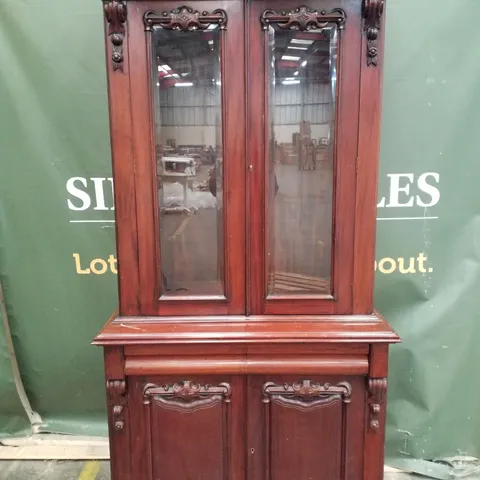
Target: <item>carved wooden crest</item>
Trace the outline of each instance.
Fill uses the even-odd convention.
[[[273,10],[265,10],[261,15],[262,28],[265,30],[272,24],[276,24],[279,28],[303,31],[325,27],[330,23],[336,23],[339,29],[343,29],[346,19],[346,14],[341,8],[335,9],[330,12],[323,10],[319,12],[306,6],[301,6],[293,10],[277,12]]]
[[[197,410],[209,408],[221,402],[230,403],[231,399],[231,386],[227,383],[221,383],[215,386],[209,385],[201,385],[197,383],[186,380],[170,385],[159,386],[152,384],[145,385],[143,389],[144,404],[149,405],[153,399],[159,406],[167,409],[185,412],[192,412]]]
[[[297,408],[306,411],[311,410],[318,407],[331,405],[339,401],[346,403],[350,403],[352,390],[349,382],[343,382],[333,386],[327,383],[322,385],[307,379],[290,384],[278,385],[272,382],[265,383],[263,387],[263,397],[262,402],[267,403],[273,401],[286,407]]]
[[[160,15],[154,11],[149,11],[145,13],[144,18],[145,29],[149,32],[154,25],[158,25],[165,29],[183,31],[205,30],[211,25],[218,25],[221,30],[226,29],[227,21],[227,15],[224,10],[218,9],[210,13],[206,11],[200,12],[186,6],[183,6],[169,12],[164,11]]]
[[[378,41],[379,31],[381,27],[381,19],[384,9],[384,0],[364,0],[362,12],[364,18],[367,41],[367,65],[378,66]]]

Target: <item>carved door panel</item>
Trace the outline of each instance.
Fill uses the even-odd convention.
[[[311,377],[307,376],[285,377],[275,377],[258,376],[249,378],[248,391],[248,480],[360,480],[359,474],[363,469],[364,419],[365,395],[365,379],[361,377]]]
[[[243,399],[244,395],[243,379],[228,377],[196,377],[182,376],[181,378],[173,377],[135,378],[133,387],[134,405],[131,434],[132,466],[132,478],[147,480],[244,480],[244,471],[243,460],[245,448],[244,443]]]

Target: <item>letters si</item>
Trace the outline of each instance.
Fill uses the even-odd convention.
[[[103,211],[114,210],[113,199],[113,178],[92,177],[90,178],[80,177],[70,177],[65,185],[69,196],[67,200],[68,208],[75,211],[84,211],[90,209],[93,205],[93,210]]]

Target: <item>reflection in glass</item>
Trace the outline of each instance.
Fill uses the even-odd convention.
[[[157,171],[161,257],[161,273],[162,295],[220,295],[224,294],[222,214],[223,200],[221,98],[220,57],[220,34],[218,25],[211,25],[208,30],[183,32],[156,27],[152,28],[153,74],[153,84],[155,111]]]
[[[266,152],[269,164],[268,187],[268,256],[268,295],[308,295],[331,294],[332,205],[333,199],[334,142],[337,47],[337,28],[333,26],[302,32],[269,26],[269,57],[268,61],[269,81],[269,136]]]

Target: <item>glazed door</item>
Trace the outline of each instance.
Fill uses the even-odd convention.
[[[254,376],[248,378],[248,480],[287,480],[298,479],[321,480],[360,480],[363,469],[364,420],[365,404],[365,381],[363,377]]]
[[[244,3],[240,0],[222,2],[193,0],[185,5],[177,2],[133,2],[128,4],[130,88],[134,139],[135,183],[138,241],[139,299],[141,315],[212,315],[245,313],[245,134]]]
[[[134,186],[122,160],[122,171],[115,170],[116,187],[131,189],[133,197],[123,193],[116,207],[123,225],[119,247],[121,295],[121,313],[149,316],[328,314],[349,314],[352,310],[355,193],[362,38],[361,1],[342,0],[313,0],[307,7],[292,0],[254,0],[193,1],[184,6],[174,2],[139,1],[128,3],[128,29],[125,45],[121,44],[123,72],[131,74],[129,85],[120,74],[112,78],[112,95],[128,94],[130,100]],[[128,216],[134,196],[136,217]],[[116,149],[115,156],[130,155],[129,151]]]
[[[341,0],[314,0],[307,5],[291,0],[253,0],[249,3],[248,22],[249,49],[247,53],[248,93],[247,125],[249,170],[250,268],[249,311],[255,314],[346,314],[352,310],[352,292],[355,189],[359,99],[359,81],[362,43],[360,2]]]

